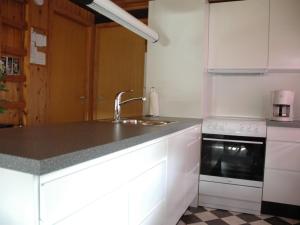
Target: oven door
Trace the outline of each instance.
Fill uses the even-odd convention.
[[[232,178],[255,181],[263,181],[265,154],[265,138],[242,137],[236,136],[203,134],[202,140],[201,163],[201,167],[200,174],[205,175],[220,177]]]

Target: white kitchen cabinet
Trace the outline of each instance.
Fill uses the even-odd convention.
[[[300,187],[300,164],[299,166],[300,158],[300,129],[293,128],[273,127],[267,127],[267,134],[266,157],[263,196],[263,201],[277,203],[296,205],[300,206],[300,197],[299,193]]]
[[[249,72],[253,71],[256,72],[263,71],[267,68],[268,62],[269,13],[269,0],[246,0],[244,1],[239,1],[210,4],[209,29],[209,53],[208,68],[210,72]]]
[[[293,171],[283,170],[269,169],[265,169],[265,177],[263,195],[263,201],[271,202],[276,203],[280,203],[300,206],[300,197],[299,193],[300,187],[300,171],[297,172]]]
[[[103,197],[118,188],[124,186],[128,185],[131,180],[137,177],[145,178],[147,174],[146,171],[151,170],[157,163],[166,162],[167,146],[167,140],[157,140],[145,144],[127,149],[127,154],[89,166],[85,168],[76,169],[77,166],[50,174],[41,177],[40,196],[40,203],[41,207],[40,214],[41,221],[45,224],[55,224],[59,221],[72,215],[77,212],[79,212],[96,200]],[[144,198],[156,191],[157,186],[149,186]],[[146,198],[144,203],[141,198],[139,204],[148,203]],[[161,177],[166,173],[160,169]],[[163,183],[157,181],[156,185],[163,185]],[[133,188],[145,188],[141,185]],[[128,207],[121,210],[128,210]],[[132,225],[137,223],[129,223]],[[145,173],[145,176],[140,175]],[[160,188],[166,188],[163,186]]]
[[[178,132],[95,159],[41,176],[32,175],[0,168],[1,182],[0,196],[1,200],[0,209],[0,224],[11,225],[80,225],[85,224],[94,225],[98,224],[113,225],[175,225],[188,206],[197,195],[198,189],[199,163],[200,157],[200,124]],[[171,215],[166,213],[169,208],[173,209],[175,213]]]
[[[269,67],[271,70],[284,69],[295,69],[300,71],[300,12],[300,0],[270,0],[270,36],[269,43],[270,47],[269,58]]]
[[[168,175],[167,182],[167,216],[168,220],[166,225],[174,225],[185,211],[189,205],[198,194],[199,165],[200,157],[200,126],[198,126],[193,128],[186,131],[175,134],[169,137],[168,142],[168,166],[167,171]]]
[[[8,169],[0,168],[0,178],[1,176],[0,185],[0,225],[39,225],[39,199],[37,194],[39,187],[39,178],[33,175],[11,170]]]

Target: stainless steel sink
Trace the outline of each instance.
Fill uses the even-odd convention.
[[[149,126],[161,126],[165,125],[176,122],[174,121],[159,120],[155,120],[139,119],[122,119],[120,122],[124,124],[140,125]]]

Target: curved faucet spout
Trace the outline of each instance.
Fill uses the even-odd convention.
[[[139,97],[135,98],[132,98],[124,101],[118,104],[122,105],[125,104],[129,102],[136,101],[140,101],[138,100],[142,101],[146,101],[146,97]]]
[[[130,91],[124,91],[117,93],[116,97],[115,97],[114,114],[114,121],[115,123],[119,123],[121,120],[121,105],[134,101],[146,101],[146,98],[144,97],[138,97],[129,99],[122,102],[121,99],[123,94],[130,92],[133,92],[133,90],[128,90]]]

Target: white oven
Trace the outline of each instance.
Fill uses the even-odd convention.
[[[199,195],[199,201],[203,206],[214,207],[256,214],[260,212],[264,172],[266,133],[266,122],[262,120],[246,119],[242,118],[210,118],[203,121],[202,137],[201,160]]]

